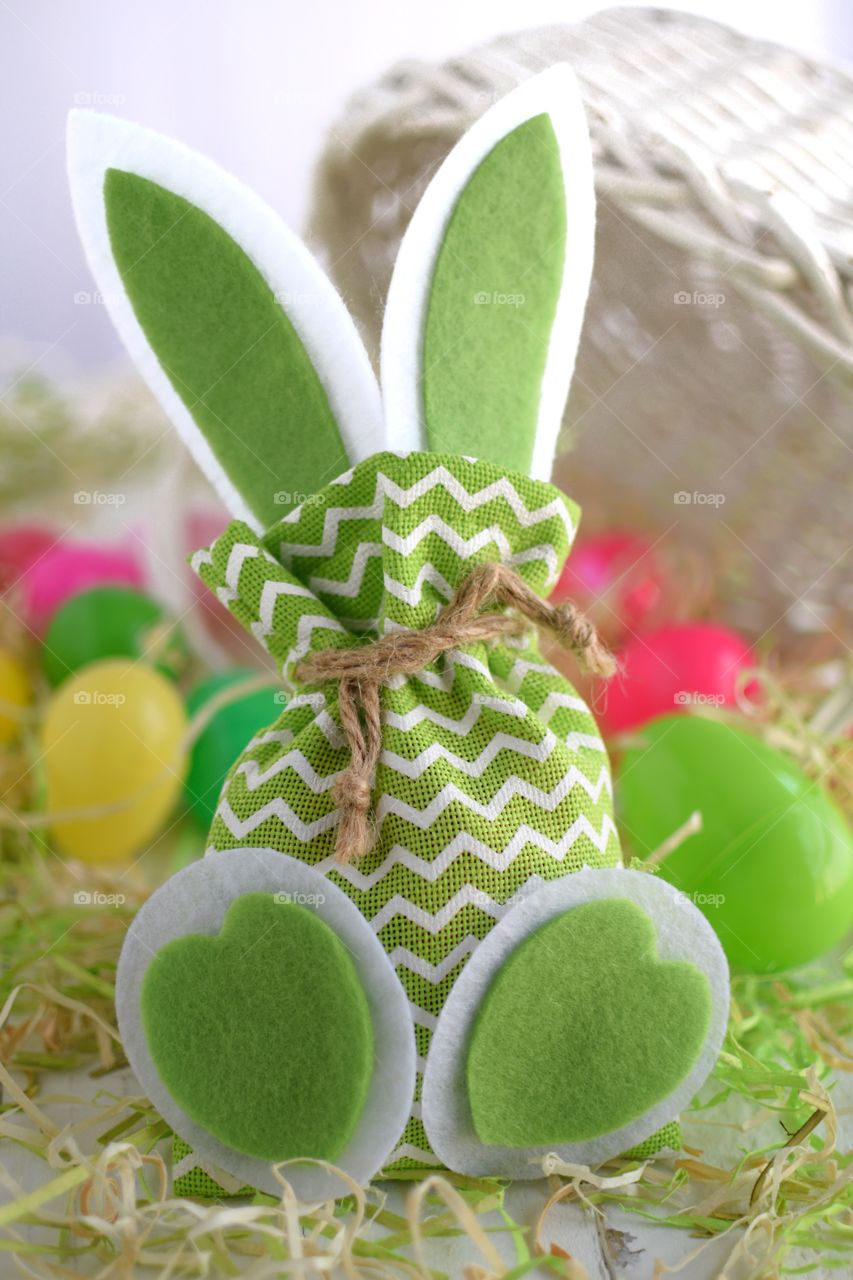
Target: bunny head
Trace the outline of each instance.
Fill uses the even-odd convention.
[[[401,631],[423,631],[477,566],[496,567],[542,609],[575,533],[576,507],[548,481],[590,281],[594,231],[593,175],[583,111],[571,71],[558,66],[531,79],[488,110],[441,165],[411,219],[389,290],[381,348],[381,392],[347,308],[306,249],[257,198],[209,162],[175,143],[111,118],[75,112],[69,133],[71,183],[78,223],[97,281],[125,344],[235,519],[193,562],[202,579],[272,654],[292,694],[276,723],[258,731],[226,778],[204,857],[161,886],[132,924],[118,969],[117,1006],[123,1044],[143,1088],[222,1192],[247,1185],[278,1193],[270,1160],[299,1161],[287,1177],[306,1200],[346,1193],[327,1161],[362,1183],[380,1171],[445,1165],[460,1174],[536,1177],[550,1152],[578,1164],[673,1140],[673,1120],[711,1067],[725,1027],[726,969],[720,946],[698,910],[655,877],[621,868],[606,751],[591,711],[524,628],[461,643],[456,632],[433,659],[373,680],[373,715],[343,713],[341,685],[304,676],[306,656],[351,658]],[[360,721],[372,720],[375,752],[368,782],[372,843],[351,861],[337,856]]]
[[[69,125],[69,171],[76,218],[90,264],[113,320],[138,367],[232,514],[260,531],[350,466],[383,449],[468,455],[544,481],[549,476],[589,286],[594,239],[594,199],[589,140],[577,86],[568,67],[557,66],[533,78],[490,108],[451,152],[423,196],[402,244],[387,303],[381,351],[381,395],[357,330],[338,294],[309,252],[260,199],[212,163],[176,142],[109,116],[75,110]]]

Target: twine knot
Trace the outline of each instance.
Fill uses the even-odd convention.
[[[367,779],[362,777],[351,779],[342,776],[335,788],[335,797],[340,804],[345,796],[351,807],[366,813],[370,811],[372,796],[372,788],[370,783]]]
[[[555,606],[540,598],[509,565],[490,563],[472,569],[432,624],[420,630],[393,632],[369,644],[343,649],[326,649],[313,654],[301,662],[294,675],[304,684],[338,682],[338,706],[341,725],[351,752],[350,763],[337,780],[332,794],[341,813],[336,842],[336,859],[344,864],[367,853],[372,846],[372,802],[375,773],[382,747],[380,688],[391,676],[416,674],[447,650],[521,634],[532,624],[551,632],[562,647],[572,650],[585,670],[608,677],[617,669],[615,659],[599,637],[593,624],[569,601]],[[486,606],[502,606],[516,610],[518,616],[490,609]]]

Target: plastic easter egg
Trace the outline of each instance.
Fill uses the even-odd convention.
[[[31,689],[27,671],[17,658],[6,652],[0,650],[0,744],[6,744],[18,737],[21,729],[22,717],[14,713],[16,708],[24,709],[31,701]]]
[[[259,660],[264,658],[264,649],[253,637],[248,636],[244,628],[219,599],[186,564],[187,595],[193,600],[194,620],[200,626],[202,635],[196,637],[204,646],[204,652],[212,652],[221,661],[237,666],[246,661],[247,656],[253,648]],[[186,560],[198,549],[209,545],[221,534],[228,522],[229,516],[221,510],[204,507],[190,510],[185,520],[183,553]]]
[[[629,533],[612,532],[581,539],[573,549],[551,597],[555,602],[570,599],[584,609],[600,615],[595,618],[604,629],[637,629],[643,625],[662,599],[664,582],[663,570],[651,545],[645,538]],[[601,601],[607,608],[602,612],[594,607]]]
[[[147,658],[168,675],[179,665],[186,647],[181,636],[170,631],[170,624],[160,604],[139,591],[121,586],[96,587],[75,595],[56,611],[46,631],[42,651],[43,668],[50,683],[55,686],[90,662],[114,657]]]
[[[702,828],[662,860],[659,873],[692,899],[713,925],[734,968],[759,974],[779,971],[814,960],[840,942],[853,924],[853,838],[843,816],[821,787],[807,778],[793,761],[766,743],[728,725],[694,716],[668,716],[643,727],[639,744],[624,752],[617,769],[616,802],[626,844],[635,855],[646,858],[698,810],[702,816]]]
[[[114,863],[139,853],[161,832],[180,794],[184,775],[183,742],[187,725],[183,702],[172,684],[162,674],[143,664],[115,658],[92,664],[63,682],[50,700],[42,730],[42,754],[48,812],[58,814],[50,832],[59,851],[88,862]],[[67,810],[102,808],[104,812],[89,816],[65,816]]]
[[[227,772],[253,737],[279,717],[284,708],[281,693],[272,687],[253,691],[241,697],[236,696],[236,688],[241,683],[257,679],[258,671],[232,670],[208,678],[193,689],[187,700],[187,709],[191,717],[219,693],[229,689],[235,691],[235,698],[215,712],[192,747],[185,788],[188,805],[201,824],[207,828],[212,821],[219,795]]]
[[[670,624],[630,641],[619,654],[620,671],[609,683],[596,706],[607,732],[619,732],[639,726],[658,716],[702,706],[720,707],[733,704],[741,671],[752,665],[752,655],[747,642],[733,630],[708,623]]]
[[[50,548],[26,573],[22,582],[24,609],[30,626],[41,635],[52,617],[64,602],[80,592],[96,586],[120,584],[138,588],[143,586],[143,571],[135,555],[127,548],[64,540]]]
[[[27,522],[0,527],[0,591],[5,591],[16,584],[33,564],[56,544],[59,536],[56,531],[46,526],[34,523]]]

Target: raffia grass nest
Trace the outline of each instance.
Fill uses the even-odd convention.
[[[586,508],[587,527],[629,525],[710,550],[728,578],[728,618],[758,635],[784,615],[798,629],[847,628],[853,614],[853,589],[849,578],[850,508],[853,473],[853,315],[849,304],[853,255],[853,79],[843,72],[686,14],[641,8],[608,10],[574,26],[552,26],[506,36],[441,65],[400,63],[351,101],[330,136],[318,169],[309,233],[375,349],[384,298],[401,235],[430,176],[459,136],[496,99],[524,78],[561,59],[573,63],[582,86],[593,136],[599,209],[595,274],[556,476]]]

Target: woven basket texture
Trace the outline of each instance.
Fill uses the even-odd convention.
[[[555,479],[585,507],[586,528],[628,526],[700,546],[723,576],[729,619],[758,635],[784,619],[799,630],[849,627],[853,610],[850,562],[853,473],[853,312],[853,79],[840,70],[710,22],[668,10],[612,9],[576,25],[541,28],[502,38],[439,66],[409,60],[352,99],[332,132],[318,168],[309,236],[360,322],[375,355],[384,299],[399,241],[429,177],[460,135],[492,102],[534,72],[563,59],[575,67],[587,107],[595,156],[598,214],[595,273]]]

